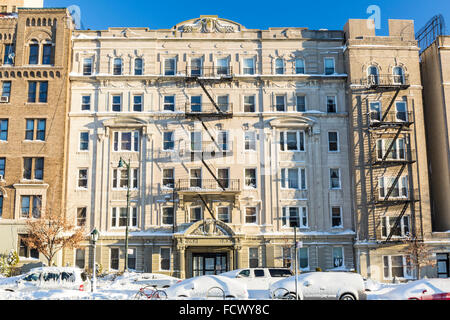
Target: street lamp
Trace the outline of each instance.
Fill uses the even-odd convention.
[[[130,159],[128,163],[122,159],[122,156],[119,161],[118,168],[121,168],[126,167],[127,171],[127,197],[126,218],[125,239],[125,257],[124,272],[128,272],[128,236],[129,230],[128,232],[129,222],[129,215],[130,193],[130,175],[131,177],[130,161]]]
[[[93,243],[93,275],[91,287],[91,292],[95,292],[96,288],[96,242],[97,242],[99,237],[99,233],[97,229],[95,227],[92,232],[90,234],[91,240]]]

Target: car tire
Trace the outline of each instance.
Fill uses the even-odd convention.
[[[346,293],[347,294],[343,294],[340,298],[339,300],[356,300],[356,299],[352,294]]]

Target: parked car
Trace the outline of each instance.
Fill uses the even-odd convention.
[[[181,279],[162,274],[152,273],[140,273],[128,278],[129,283],[136,284],[142,286],[142,287],[147,286],[153,286],[156,288],[164,288],[162,289],[168,288],[173,285],[177,283],[182,281]],[[125,284],[127,283],[122,283]]]
[[[223,299],[223,297],[231,299],[248,299],[248,292],[246,286],[240,281],[219,275],[206,275],[187,279],[173,285],[167,289],[165,291],[169,299],[203,299],[207,298],[218,299]]]
[[[291,269],[279,268],[247,268],[243,269],[239,269],[224,273],[220,274],[227,277],[235,278],[242,282],[246,284],[248,290],[268,290],[271,284],[275,282],[280,280],[280,278],[285,278],[289,277],[293,275]]]
[[[298,275],[297,284],[298,299],[313,300],[362,300],[366,299],[364,280],[359,274],[347,272],[312,272]],[[270,287],[270,293],[273,298],[282,298],[295,299],[295,276],[274,282]]]
[[[423,278],[425,279],[416,280],[405,283],[395,285],[393,289],[385,293],[379,295],[370,299],[377,300],[424,300],[441,299],[446,297],[450,291],[450,279],[444,278]]]
[[[41,267],[32,269],[30,272],[13,278],[9,282],[4,289],[9,291],[30,290],[39,288],[48,289],[69,289],[83,291],[90,289],[90,281],[83,275],[83,271],[81,269],[72,267]]]
[[[429,295],[426,295],[427,291],[428,290],[425,290],[421,293],[424,295],[417,297],[410,297],[409,300],[450,300],[450,292],[433,294]]]

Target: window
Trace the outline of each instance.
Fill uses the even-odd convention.
[[[142,95],[134,95],[133,98],[133,111],[136,112],[141,112],[143,111],[143,107],[142,103],[143,97]]]
[[[21,217],[27,219],[33,217],[31,218],[37,219],[41,217],[42,197],[43,196],[38,195],[34,196],[28,195],[24,195],[26,196],[21,196],[21,207],[20,211]]]
[[[296,111],[299,112],[306,112],[306,96],[302,95],[297,95],[296,98]]]
[[[246,131],[244,134],[244,147],[245,151],[256,151],[256,132],[254,131]]]
[[[191,104],[191,112],[202,112],[202,97],[200,96],[191,96],[190,100]]]
[[[112,216],[111,227],[114,228],[125,228],[126,226],[127,214],[127,208],[125,207],[113,207],[112,210]],[[135,207],[129,207],[129,217],[128,226],[131,227],[137,227],[137,208]]]
[[[286,99],[285,95],[276,95],[275,98],[275,108],[277,112],[282,112],[286,111]]]
[[[172,76],[176,74],[176,60],[173,58],[169,58],[164,60],[164,75]]]
[[[166,151],[173,151],[175,142],[174,139],[174,132],[172,131],[165,131],[167,132],[163,132],[163,150]]]
[[[139,135],[139,131],[124,131],[120,132],[114,132],[114,144],[113,148],[115,152],[121,151],[134,152],[139,152],[139,141],[140,143]]]
[[[305,151],[305,135],[303,131],[287,131],[285,132],[280,132],[280,150],[283,151],[294,151],[301,152]]]
[[[381,103],[377,101],[378,102],[370,102],[369,106],[370,108],[370,121],[373,122],[380,122],[382,119],[381,107]]]
[[[88,151],[89,149],[89,132],[81,132],[80,135],[79,150],[82,151]]]
[[[255,73],[255,62],[254,58],[247,58],[243,60],[243,74],[248,75],[254,75]]]
[[[245,96],[244,99],[244,112],[255,112],[255,96]]]
[[[342,216],[341,207],[332,207],[331,210],[331,216],[332,224],[332,228],[339,228],[343,226],[342,223]]]
[[[192,59],[191,60],[191,76],[201,76],[202,74],[202,59],[200,58],[194,58]]]
[[[298,262],[298,266],[300,270],[309,270],[309,249],[307,248],[299,248],[298,251],[297,256]]]
[[[113,75],[122,75],[122,59],[120,58],[116,58],[114,59],[113,70]]]
[[[406,102],[396,102],[396,120],[400,122],[406,122],[408,121],[407,108]]]
[[[18,252],[20,257],[30,258],[39,259],[39,253],[37,249],[32,249],[27,246],[23,239],[27,235],[19,235],[19,252]],[[32,280],[27,280],[30,281]]]
[[[333,267],[336,268],[344,267],[344,260],[343,251],[343,247],[333,247],[332,251],[333,255]]]
[[[330,169],[330,188],[333,189],[341,189],[340,173],[340,169]]]
[[[7,141],[8,139],[8,119],[0,119],[0,141]]]
[[[331,152],[338,152],[339,150],[339,137],[338,132],[328,132],[328,151]]]
[[[91,96],[89,95],[84,95],[86,96],[82,96],[82,100],[81,109],[83,111],[89,111],[91,108]]]
[[[219,220],[225,223],[230,223],[229,208],[230,207],[218,207],[217,210],[217,215]]]
[[[327,96],[327,113],[335,113],[337,112],[336,97],[334,96]]]
[[[246,207],[245,210],[245,223],[248,224],[256,224],[257,222],[257,211],[256,207]]]
[[[190,210],[190,222],[196,222],[202,220],[202,208],[200,207],[191,207]]]
[[[390,195],[391,198],[407,198],[408,196],[408,176],[402,176],[404,177],[400,177],[396,184],[394,186]],[[394,183],[396,178],[392,177],[380,177],[379,180],[379,194],[380,198],[385,198]]]
[[[42,64],[45,65],[50,65],[52,62],[52,54],[53,48],[52,44],[44,44],[43,47]]]
[[[228,58],[221,58],[217,60],[217,74],[220,75],[228,75],[229,73],[229,62]]]
[[[29,63],[30,65],[34,65],[38,64],[39,56],[39,44],[35,43],[31,43],[29,47]]]
[[[291,252],[292,253],[291,247],[282,247],[283,266],[283,268],[291,268],[292,258]]]
[[[202,169],[190,169],[190,187],[193,188],[201,188],[202,186],[202,182],[201,175],[202,177],[201,170]]]
[[[137,75],[143,75],[143,60],[140,58],[136,58],[134,62],[134,74]]]
[[[303,59],[297,58],[295,61],[295,70],[296,74],[304,74],[305,72],[305,63]]]
[[[217,137],[217,141],[219,148],[220,151],[229,151],[229,132],[227,131],[219,131]]]
[[[126,168],[120,169],[113,169],[113,177],[112,181],[113,183],[112,188],[115,189],[127,189],[129,181],[128,176],[128,169]],[[137,168],[130,168],[131,178],[130,190],[131,189],[138,189],[138,185],[139,171]]]
[[[75,254],[75,266],[81,269],[84,269],[85,267],[85,249],[76,249]]]
[[[113,270],[118,270],[119,268],[119,248],[111,248],[110,251],[110,269]]]
[[[14,46],[11,44],[5,44],[5,46],[3,64],[12,65],[14,62],[14,55],[15,57]]]
[[[306,185],[306,169],[304,168],[292,168],[288,169],[284,168],[285,169],[281,169],[281,188],[286,189],[306,190],[307,186]]]
[[[121,101],[122,99],[121,95],[113,95],[112,98],[112,111],[115,112],[121,112],[122,110],[122,103]]]
[[[392,237],[404,237],[408,235],[410,231],[410,218],[408,215],[404,215],[399,222],[398,226],[394,227],[397,220],[397,217],[382,217],[382,237],[388,237],[392,231]]]
[[[86,225],[86,220],[87,214],[86,216],[87,208],[85,207],[81,208],[78,208],[77,211],[77,222],[76,222],[78,227],[82,227]]]
[[[283,59],[279,58],[278,57],[275,61],[275,74],[279,75],[284,74],[284,63]]]
[[[305,207],[282,207],[282,226],[287,227],[292,227],[307,228],[308,226],[308,219],[307,208]]]
[[[86,58],[84,59],[83,60],[83,75],[86,76],[90,76],[92,74],[93,66],[93,59],[91,58]]]
[[[335,60],[332,58],[325,58],[324,60],[325,74],[327,75],[331,75],[335,73]]]
[[[37,96],[36,98],[38,88],[39,86],[39,93],[38,102],[41,103],[47,103],[48,87],[48,82],[46,81],[37,82],[35,81],[29,81],[28,84],[28,103],[36,103],[37,101]]]
[[[88,187],[88,169],[79,169],[78,172],[78,188],[87,189]]]
[[[200,131],[194,131],[192,132],[191,133],[191,147],[190,145],[191,151],[202,151],[202,132]]]
[[[171,249],[169,248],[160,248],[160,271],[168,271],[170,270],[171,258]]]
[[[217,102],[218,106],[222,113],[223,112],[227,112],[229,108],[229,99],[228,95],[224,95],[222,96],[218,96],[217,98]]]
[[[128,261],[127,260],[127,265],[130,270],[136,270],[137,251],[136,249],[137,248],[131,248],[127,249],[129,250],[127,257]]]
[[[10,98],[11,92],[11,81],[4,81],[2,85],[2,97],[6,97]]]
[[[229,168],[221,168],[217,170],[218,174],[217,176],[218,176],[219,187],[222,188],[229,188],[229,176],[230,176],[229,172]]]
[[[245,172],[245,188],[250,189],[256,189],[257,187],[257,181],[256,172],[256,168],[246,168],[244,174]]]
[[[371,66],[368,68],[369,84],[378,84],[379,82],[379,77],[378,68],[375,66]]]
[[[259,252],[258,248],[249,248],[249,268],[255,268],[259,267]]]
[[[6,162],[6,158],[2,157],[4,158],[0,158],[0,179],[1,177],[0,181],[3,180],[4,180],[5,174],[5,168]],[[1,192],[0,194],[1,196]]]
[[[174,208],[172,207],[163,207],[162,210],[162,225],[173,225],[174,221]]]
[[[168,188],[173,189],[175,185],[174,169],[172,168],[168,169],[163,169],[163,177],[162,184],[163,188]]]
[[[27,119],[26,121],[26,125],[25,140],[30,141],[36,140],[39,141],[45,141],[46,125],[46,120],[44,119]]]
[[[175,111],[175,96],[173,95],[169,96],[164,96],[164,111]]]
[[[405,139],[401,138],[394,141],[394,143],[392,139],[377,139],[377,158],[380,160],[385,158],[392,160],[406,160],[406,150]],[[392,144],[391,150],[390,150],[389,154],[386,154],[391,144]]]
[[[44,160],[44,158],[24,158],[24,160],[23,179],[30,180],[34,179],[35,180],[43,180]]]
[[[396,67],[393,69],[394,79],[394,84],[405,84],[405,80],[404,71],[402,67]]]
[[[413,277],[411,273],[412,269],[407,256],[399,255],[395,256],[383,256],[384,272],[384,279],[403,278],[408,278]]]

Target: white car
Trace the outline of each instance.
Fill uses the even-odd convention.
[[[248,290],[268,290],[271,284],[278,281],[282,278],[286,278],[292,276],[292,272],[290,269],[280,268],[247,268],[243,269],[239,269],[224,273],[220,274],[227,277],[235,278],[242,282],[246,284]]]
[[[214,299],[218,300],[226,298],[231,299],[248,299],[248,292],[246,286],[239,281],[228,277],[212,275],[206,275],[187,279],[173,285],[167,289],[165,291],[169,299]]]
[[[121,281],[123,285],[130,283],[138,285],[142,287],[147,286],[153,286],[156,288],[161,288],[165,289],[181,281],[181,279],[162,274],[154,273],[140,273],[131,276]]]
[[[298,275],[297,282],[297,287],[298,299],[313,300],[365,300],[366,298],[364,281],[360,274],[349,272],[312,272]],[[276,299],[282,298],[295,299],[295,276],[273,283],[270,287],[271,296]]]
[[[0,283],[4,290],[11,291],[16,291],[38,289],[69,289],[82,291],[89,290],[90,286],[90,283],[88,279],[82,275],[82,269],[71,267],[41,267],[39,268],[35,268],[25,274],[8,279],[9,281],[3,285]]]

